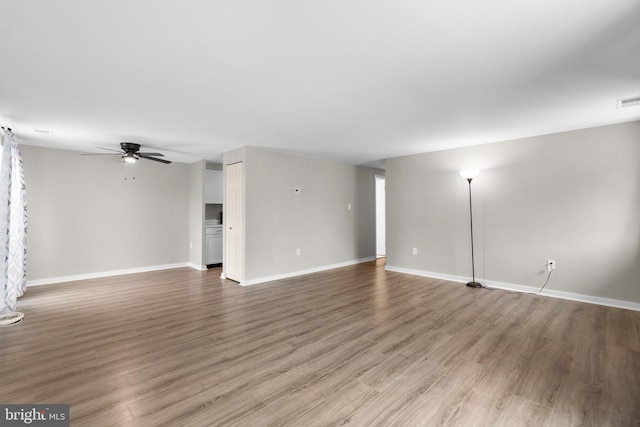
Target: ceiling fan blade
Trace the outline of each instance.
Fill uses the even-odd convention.
[[[81,153],[81,155],[102,155],[113,156],[122,155],[122,153]]]
[[[169,164],[172,162],[167,160],[166,160],[148,156],[141,153],[136,154],[141,158],[142,158],[155,161],[162,163]]]
[[[154,153],[144,152],[140,152],[136,154],[140,155],[153,156],[157,156],[164,157],[164,154],[160,153]]]
[[[111,149],[109,148],[101,147],[97,146],[99,147],[96,147],[104,150],[111,151],[122,154],[126,153],[124,151]]]

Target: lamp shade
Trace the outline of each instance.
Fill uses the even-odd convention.
[[[462,177],[468,180],[475,178],[479,173],[479,170],[463,170],[459,171],[459,173]]]

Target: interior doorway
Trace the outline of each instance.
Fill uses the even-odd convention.
[[[386,256],[386,180],[385,176],[375,175],[375,183],[376,217],[376,255],[378,259]]]

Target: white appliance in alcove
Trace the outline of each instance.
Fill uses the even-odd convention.
[[[205,204],[223,204],[223,171],[217,170],[206,169],[205,182]]]
[[[205,263],[206,265],[222,263],[223,233],[222,225],[209,222],[205,222]]]

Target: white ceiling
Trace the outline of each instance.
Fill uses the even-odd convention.
[[[216,1],[194,0],[113,0],[100,2],[81,0],[2,0],[0,31],[0,124],[12,127],[19,143],[95,152],[97,146],[117,148],[120,141],[134,141],[175,161],[221,160],[221,153],[246,145],[264,147],[358,164],[374,164],[384,158],[640,119],[640,107],[616,109],[616,100],[640,94],[640,2],[636,0],[487,0],[482,2],[471,0],[238,0]],[[51,135],[36,133],[35,129],[52,131]]]

